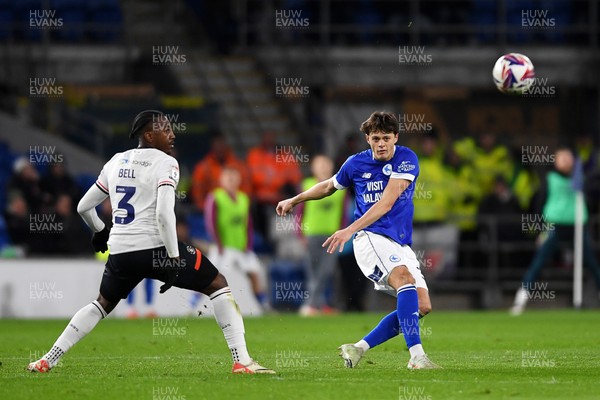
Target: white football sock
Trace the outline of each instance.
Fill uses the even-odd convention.
[[[370,349],[370,345],[363,339],[362,339],[356,343],[355,342],[355,346],[360,348],[364,350],[362,351],[366,351],[365,352]]]
[[[69,350],[73,346],[90,332],[97,324],[100,320],[106,317],[106,313],[97,300],[82,308],[75,314],[63,332],[56,341],[53,347],[44,357],[49,363],[51,368],[57,364],[61,356]]]
[[[425,354],[422,344],[416,344],[409,348],[409,353],[410,351],[411,358],[418,356],[421,356]]]
[[[516,309],[523,310],[525,307],[528,301],[529,297],[527,289],[521,287],[516,293],[513,306]]]
[[[210,297],[210,299],[213,305],[215,318],[222,330],[226,341],[231,352],[232,356],[234,362],[239,362],[244,365],[248,365],[252,360],[248,353],[244,335],[245,333],[243,320],[241,314],[229,287],[225,287],[214,292]]]

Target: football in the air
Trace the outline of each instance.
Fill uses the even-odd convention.
[[[493,69],[493,76],[494,82],[499,90],[503,93],[508,94],[515,94],[520,95],[532,86],[535,76],[534,67],[530,59],[525,55],[518,53],[511,53],[501,56],[496,62]]]

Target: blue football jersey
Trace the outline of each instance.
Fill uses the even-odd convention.
[[[334,184],[337,190],[341,190],[354,185],[356,196],[356,208],[354,214],[356,220],[366,213],[371,206],[381,199],[384,190],[390,178],[408,180],[412,182],[396,201],[390,211],[364,230],[386,236],[401,244],[412,245],[412,223],[414,208],[412,200],[416,181],[419,174],[419,168],[417,155],[407,147],[395,145],[393,157],[387,161],[379,161],[373,158],[373,154],[371,149],[358,153],[349,157],[334,177]]]

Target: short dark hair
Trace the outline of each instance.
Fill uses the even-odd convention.
[[[130,139],[136,138],[146,127],[148,123],[155,122],[157,117],[163,117],[164,113],[160,111],[156,110],[144,110],[137,115],[134,119],[129,135]]]
[[[398,134],[399,130],[399,126],[397,117],[393,113],[389,112],[381,111],[374,111],[367,120],[362,123],[360,127],[360,131],[368,135],[373,132],[381,131],[382,132],[389,133]]]

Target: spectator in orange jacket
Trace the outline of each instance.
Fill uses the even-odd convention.
[[[271,132],[265,132],[262,137],[261,144],[250,149],[247,158],[247,164],[250,170],[250,179],[255,208],[253,218],[256,230],[261,233],[264,238],[268,238],[268,231],[267,227],[279,199],[295,195],[298,191],[302,179],[302,175],[295,157],[306,157],[292,150],[292,146],[275,146],[275,134]]]
[[[223,167],[228,166],[232,167],[238,170],[242,177],[242,184],[240,190],[248,194],[250,193],[250,184],[247,178],[247,169],[243,162],[237,158],[227,143],[224,137],[220,135],[216,135],[212,139],[210,152],[200,161],[195,166],[192,177],[191,189],[192,199],[197,211],[203,212],[206,198],[209,193],[219,186],[219,181]]]

